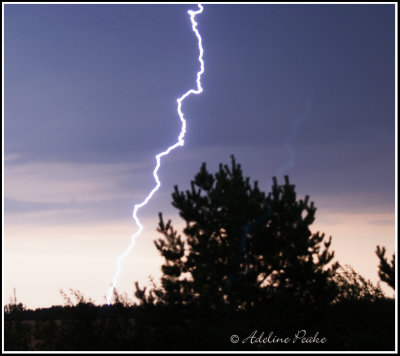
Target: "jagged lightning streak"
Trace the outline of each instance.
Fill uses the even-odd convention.
[[[290,135],[286,138],[285,142],[285,146],[289,154],[289,158],[287,162],[282,166],[278,169],[276,176],[280,177],[282,174],[287,173],[287,170],[291,168],[293,166],[295,159],[295,155],[294,150],[292,146],[292,142],[295,137],[299,127],[302,122],[310,115],[311,111],[311,95],[307,102],[306,106],[306,110],[296,119],[292,127]]]
[[[178,137],[178,141],[173,145],[169,147],[164,151],[156,155],[156,166],[153,172],[153,175],[156,182],[156,186],[153,189],[142,202],[134,206],[133,217],[139,229],[131,236],[131,241],[128,247],[119,257],[116,262],[116,271],[114,275],[112,284],[107,295],[107,304],[110,305],[112,296],[122,268],[122,262],[132,250],[135,245],[137,237],[140,235],[144,228],[137,215],[139,209],[146,205],[155,193],[160,188],[161,183],[157,174],[161,161],[161,157],[168,155],[173,150],[179,146],[184,146],[184,138],[186,131],[186,122],[181,107],[185,98],[192,94],[200,94],[203,90],[201,86],[201,77],[204,72],[204,67],[202,41],[200,34],[197,29],[198,24],[195,20],[195,16],[203,12],[203,5],[198,4],[198,11],[188,10],[193,29],[198,41],[199,55],[198,59],[200,63],[200,70],[197,74],[197,89],[191,89],[177,99],[178,106],[177,107],[177,111],[182,124],[181,132]]]
[[[295,161],[295,153],[292,144],[293,139],[295,138],[299,127],[305,120],[306,118],[310,116],[312,109],[311,103],[314,96],[315,88],[319,79],[319,73],[318,71],[315,77],[314,82],[311,88],[308,99],[306,103],[306,109],[301,115],[297,117],[292,126],[290,134],[285,141],[285,146],[289,155],[288,161],[277,170],[276,176],[278,177],[282,175],[288,171],[293,165]]]

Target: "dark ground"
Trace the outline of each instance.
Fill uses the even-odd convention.
[[[167,350],[209,351],[216,350],[238,351],[242,350],[263,351],[280,350],[295,351],[299,350],[370,351],[393,351],[395,347],[395,303],[393,299],[383,299],[375,302],[362,301],[345,301],[316,310],[298,305],[267,305],[252,312],[234,312],[227,309],[207,310],[194,307],[176,308],[157,305],[125,306],[120,302],[111,306],[96,306],[90,303],[82,302],[74,306],[58,306],[46,309],[30,310],[15,309],[5,313],[5,350],[81,351],[98,350],[110,351]],[[299,337],[305,334],[305,338],[295,338],[296,333]]]

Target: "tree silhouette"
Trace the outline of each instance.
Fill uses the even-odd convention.
[[[191,184],[191,189],[182,192],[175,186],[173,203],[186,223],[182,236],[173,227],[170,220],[165,223],[161,213],[158,230],[163,236],[154,242],[164,259],[160,287],[154,281],[149,292],[136,285],[136,296],[141,303],[132,303],[126,295],[114,294],[114,304],[97,306],[80,292],[71,289],[69,295],[61,291],[66,305],[29,311],[14,297],[4,310],[5,347],[6,351],[74,351],[78,350],[151,351],[223,350],[242,351],[393,351],[395,344],[395,300],[384,296],[379,286],[375,286],[348,266],[342,267],[332,262],[333,253],[329,251],[331,238],[325,240],[324,234],[310,232],[310,226],[314,221],[316,209],[308,197],[297,200],[294,186],[287,177],[281,186],[274,178],[271,191],[268,195],[258,189],[258,184],[243,176],[241,167],[232,156],[231,165],[221,165],[214,175],[209,173],[204,163]],[[262,332],[273,331],[274,335],[291,338],[300,330],[305,330],[310,340],[315,332],[329,341],[325,343],[232,343],[232,336],[238,336],[242,341],[255,331]],[[381,261],[382,279],[394,285],[394,256],[390,266],[385,257],[385,249],[377,246],[377,254]]]
[[[301,303],[328,303],[335,297],[336,289],[332,278],[338,265],[330,264],[334,254],[328,250],[332,239],[325,240],[325,234],[311,233],[309,227],[313,222],[316,209],[307,195],[304,199],[296,200],[295,185],[290,184],[286,175],[284,185],[278,185],[277,180],[273,179],[272,192],[267,195],[259,189],[257,181],[251,184],[249,178],[244,178],[241,167],[232,155],[231,166],[220,164],[218,172],[213,175],[208,172],[204,162],[199,172],[191,183],[191,189],[184,192],[175,187],[172,203],[186,223],[183,238],[174,228],[169,220],[166,224],[161,213],[158,230],[164,236],[155,241],[155,245],[165,260],[162,269],[161,287],[152,289],[149,298],[168,305],[186,305],[190,304],[205,305],[212,309],[222,306],[230,306],[237,310],[245,310],[264,303],[266,299],[277,295],[281,298],[290,298]],[[146,303],[145,290],[140,290],[137,285],[137,296]]]
[[[381,280],[386,283],[395,290],[395,254],[393,254],[390,264],[388,262],[385,256],[385,251],[386,253],[385,247],[383,247],[377,246],[376,253],[380,261],[379,270],[378,269],[378,274]]]

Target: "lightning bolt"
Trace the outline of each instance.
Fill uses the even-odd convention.
[[[310,115],[311,111],[311,95],[308,101],[307,101],[305,113],[304,111],[295,121],[292,127],[290,135],[286,138],[285,143],[286,148],[288,153],[289,153],[289,158],[287,162],[282,166],[280,168],[277,173],[278,178],[279,177],[293,166],[295,159],[295,154],[292,146],[292,142],[294,138],[295,138],[299,127],[302,122]]]
[[[289,155],[289,159],[285,164],[278,169],[276,176],[280,176],[288,171],[293,165],[295,161],[295,153],[292,144],[293,139],[296,137],[299,126],[304,122],[306,118],[308,118],[311,113],[312,109],[311,103],[314,96],[315,88],[319,79],[319,71],[315,76],[314,82],[311,88],[307,102],[305,111],[299,116],[295,120],[291,130],[290,135],[286,138],[285,142],[285,146]]]
[[[139,209],[146,205],[160,187],[161,183],[157,174],[161,163],[161,157],[168,155],[171,151],[180,146],[184,146],[184,138],[186,131],[186,121],[181,109],[183,100],[192,94],[200,94],[203,90],[201,86],[201,77],[204,72],[204,67],[202,41],[200,34],[197,29],[198,24],[195,20],[195,16],[203,12],[203,5],[198,4],[198,11],[188,10],[193,30],[196,36],[198,41],[200,69],[197,74],[197,89],[190,89],[179,98],[177,100],[177,111],[182,124],[181,132],[178,137],[178,141],[173,145],[169,147],[164,151],[156,155],[156,166],[153,172],[153,175],[156,182],[156,186],[152,190],[142,202],[135,205],[133,211],[133,218],[138,228],[138,229],[131,237],[129,246],[118,258],[116,262],[116,271],[114,275],[112,284],[107,295],[107,304],[110,305],[112,296],[122,269],[122,263],[132,250],[136,243],[137,238],[140,235],[144,228],[137,215]]]

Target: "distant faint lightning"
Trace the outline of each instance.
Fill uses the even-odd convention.
[[[282,166],[279,169],[276,175],[279,177],[280,176],[285,173],[287,173],[287,170],[291,168],[293,166],[295,159],[295,154],[292,146],[292,142],[296,135],[298,128],[303,121],[310,115],[311,111],[311,97],[310,97],[306,105],[306,109],[295,121],[292,127],[290,135],[286,138],[285,143],[286,148],[289,154],[289,158],[287,162]]]
[[[282,166],[278,170],[276,176],[280,176],[288,171],[293,166],[295,159],[295,155],[294,150],[292,146],[292,142],[296,135],[299,127],[310,114],[312,109],[311,104],[312,99],[314,94],[315,87],[319,77],[319,73],[317,73],[314,80],[314,85],[313,85],[306,104],[306,108],[304,112],[296,118],[291,129],[290,135],[286,138],[285,143],[286,148],[289,154],[289,158],[287,162]]]
[[[201,76],[204,72],[203,50],[201,37],[197,29],[197,23],[195,20],[195,16],[203,12],[203,5],[199,4],[198,5],[199,10],[195,11],[191,10],[188,11],[192,25],[192,28],[198,40],[199,55],[198,59],[200,63],[200,70],[197,74],[197,90],[191,89],[177,99],[178,106],[177,111],[182,124],[182,128],[176,143],[155,156],[157,163],[153,173],[154,178],[157,184],[147,196],[144,201],[134,206],[133,217],[138,227],[136,233],[132,235],[130,244],[126,250],[119,257],[116,262],[117,269],[114,275],[112,284],[107,295],[107,304],[110,305],[112,296],[122,268],[122,262],[132,250],[135,245],[137,237],[140,235],[144,228],[137,215],[139,209],[146,205],[161,185],[161,183],[157,174],[160,164],[161,157],[168,155],[173,150],[179,146],[184,146],[184,138],[186,131],[186,121],[182,112],[181,107],[183,100],[191,94],[200,94],[203,90],[201,86]]]

